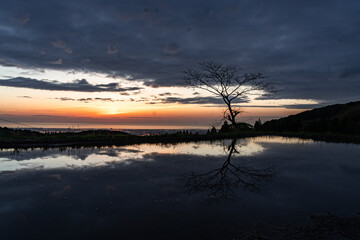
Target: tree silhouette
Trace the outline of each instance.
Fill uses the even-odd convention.
[[[222,199],[231,198],[234,192],[234,188],[242,186],[245,190],[254,191],[260,191],[263,182],[271,179],[275,175],[275,171],[271,167],[260,169],[248,168],[244,166],[237,166],[230,161],[233,154],[239,154],[239,152],[236,148],[236,140],[235,138],[227,148],[228,155],[222,166],[218,168],[205,173],[199,174],[192,173],[185,177],[185,188],[187,192],[210,192],[209,196],[213,198]]]
[[[233,106],[234,101],[237,99],[246,99],[250,94],[269,93],[273,90],[272,86],[264,81],[264,75],[261,73],[248,73],[242,74],[239,67],[235,65],[224,64],[211,62],[205,62],[199,63],[200,67],[200,70],[192,69],[185,70],[185,80],[188,85],[197,88],[202,89],[222,98],[227,107],[224,113],[224,118],[229,120],[234,128],[236,126],[236,117],[241,112],[239,108]]]
[[[254,128],[255,130],[259,130],[261,128],[262,124],[260,117],[256,122],[255,121]]]

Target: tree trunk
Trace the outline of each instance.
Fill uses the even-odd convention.
[[[236,126],[236,122],[235,118],[236,116],[233,111],[231,106],[231,102],[227,96],[222,96],[224,101],[226,104],[228,108],[229,113],[227,117],[228,117],[228,119],[231,123],[233,126],[234,127]]]
[[[229,112],[229,113],[228,117],[234,127],[236,126],[236,122],[235,117],[236,117],[233,111],[230,103],[228,104],[227,104]]]

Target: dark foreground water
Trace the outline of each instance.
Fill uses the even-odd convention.
[[[302,231],[342,239],[358,239],[358,232],[351,228],[360,215],[360,145],[354,145],[314,142],[297,139],[259,137],[244,139],[170,145],[156,145],[146,144],[107,148],[64,148],[60,149],[6,150],[0,151],[0,239],[192,239],[276,239],[282,237],[296,239]],[[314,216],[321,216],[344,225],[348,229],[338,230],[336,224],[321,232],[312,227]],[[354,219],[350,222],[342,223],[343,219]]]

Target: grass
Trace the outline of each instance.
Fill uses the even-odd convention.
[[[360,136],[356,135],[346,135],[331,133],[294,132],[268,132],[248,131],[221,133],[205,134],[196,134],[179,132],[172,134],[167,134],[144,136],[133,135],[120,131],[92,130],[75,133],[42,133],[31,131],[17,130],[5,128],[0,128],[0,148],[20,148],[43,147],[76,146],[102,146],[123,145],[147,143],[170,143],[217,140],[233,138],[240,138],[262,136],[272,136],[295,137],[305,139],[311,139],[317,141],[348,143],[355,143],[360,144]]]

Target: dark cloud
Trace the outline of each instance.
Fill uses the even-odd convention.
[[[118,101],[120,100],[115,100],[111,98],[95,98],[93,99],[97,101],[110,102]]]
[[[147,119],[160,118],[165,118],[163,117],[126,117],[131,119],[133,118],[134,119]]]
[[[65,97],[60,97],[62,98],[54,98],[62,101],[78,101],[87,103],[89,102],[96,101],[109,102],[122,101],[124,100],[115,100],[111,98],[81,98],[77,99]]]
[[[312,109],[321,107],[324,104],[295,104],[291,105],[284,105],[280,106],[288,109]]]
[[[179,94],[175,93],[166,92],[164,93],[159,94],[159,96],[168,96],[177,95]]]
[[[163,50],[164,52],[164,53],[172,55],[176,54],[181,51],[181,50],[180,46],[176,43],[170,43],[166,45]]]
[[[0,49],[1,55],[0,64],[6,66],[21,66],[25,68],[50,68],[70,71],[77,70],[99,72],[115,76],[122,76],[128,79],[144,80],[146,86],[156,87],[182,85],[182,71],[204,60],[215,60],[221,62],[238,64],[246,71],[259,71],[266,72],[271,80],[276,81],[277,87],[280,91],[276,98],[298,98],[315,99],[325,102],[336,102],[357,100],[360,86],[359,75],[360,49],[359,45],[360,35],[360,2],[355,0],[343,1],[333,0],[305,1],[257,1],[237,0],[217,1],[213,0],[189,1],[161,1],[151,2],[139,0],[129,1],[102,0],[80,1],[63,0],[33,1],[12,0],[2,2],[0,10]]]
[[[356,77],[358,80],[360,76],[360,67],[358,68],[351,68],[353,69],[346,68],[342,70],[339,76],[340,80],[342,78],[349,78]]]
[[[109,54],[113,54],[117,53],[117,49],[113,44],[109,43],[108,44],[108,48],[107,53]]]
[[[38,117],[46,117],[59,118],[59,117],[64,118],[71,118],[67,116],[63,116],[51,115],[33,115],[31,116]]]
[[[18,96],[18,98],[33,98],[30,96]]]
[[[75,80],[69,83],[65,83],[57,81],[49,81],[33,79],[29,78],[17,77],[18,78],[6,79],[0,79],[0,86],[26,88],[43,90],[58,91],[67,91],[90,92],[120,92],[133,91],[142,89],[138,87],[134,87],[124,88],[120,87],[118,83],[101,84],[97,85],[90,84],[87,80],[83,79],[79,80]]]
[[[280,108],[285,106],[273,105],[245,105],[247,106],[239,105],[234,105],[235,107],[246,108]]]
[[[19,67],[19,65],[8,61],[6,61],[0,58],[0,65],[7,67]]]
[[[79,98],[81,99],[77,99],[77,101],[86,102],[92,101],[92,98]]]
[[[72,54],[72,49],[68,48],[65,43],[61,40],[57,40],[55,41],[51,41],[52,46],[56,48],[59,48],[64,49],[65,52],[69,54]]]
[[[150,80],[152,81],[144,81],[143,83],[144,85],[149,87],[156,88],[160,87],[160,86],[157,82]]]
[[[64,97],[60,97],[62,98],[56,98],[54,99],[58,99],[62,101],[76,101],[76,99],[72,98]]]
[[[29,14],[25,14],[14,18],[12,19],[19,24],[24,25],[28,23],[30,19],[30,15]]]
[[[167,104],[171,103],[188,104],[219,104],[223,105],[224,101],[220,98],[216,97],[193,97],[189,98],[173,97],[168,97],[164,98],[157,98],[152,100],[154,101],[149,101],[150,104],[162,103]],[[239,103],[243,103],[248,102],[248,100],[244,98],[238,98],[233,101],[234,104]]]
[[[57,59],[59,60],[53,61],[49,61],[50,64],[58,65],[62,65],[62,58]]]

